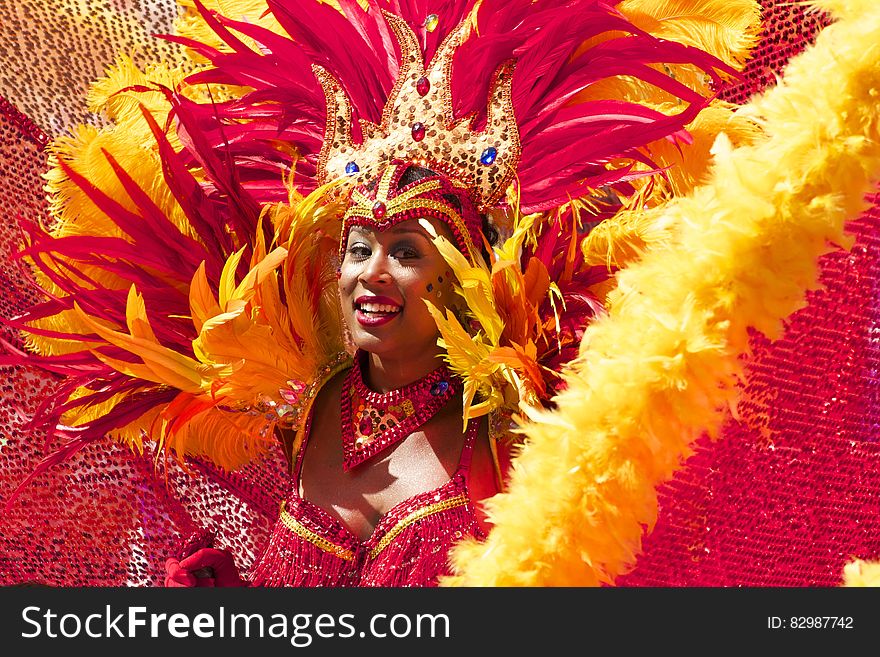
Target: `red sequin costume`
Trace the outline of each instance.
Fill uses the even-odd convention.
[[[449,549],[466,535],[484,539],[484,534],[477,522],[468,487],[468,472],[479,420],[472,420],[469,424],[458,466],[449,481],[436,488],[405,499],[383,514],[366,540],[359,539],[342,522],[320,507],[301,497],[299,490],[301,468],[305,446],[300,449],[291,483],[291,491],[282,505],[280,516],[273,529],[267,547],[258,559],[250,575],[252,586],[437,586],[439,576],[451,574],[448,557]]]

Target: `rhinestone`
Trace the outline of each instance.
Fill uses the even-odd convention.
[[[449,384],[446,380],[442,380],[437,382],[431,387],[430,394],[433,396],[439,396],[445,394],[449,388]]]
[[[387,209],[385,204],[381,201],[376,200],[372,207],[373,216],[378,220],[384,219]]]
[[[484,165],[491,165],[495,160],[497,156],[497,149],[494,147],[489,147],[483,151],[480,158],[480,162]]]
[[[423,140],[425,136],[425,126],[421,122],[417,122],[412,125],[412,137],[415,141],[419,142]]]
[[[281,388],[283,389],[279,389],[279,394],[283,400],[290,404],[296,404],[299,402],[301,393],[298,393],[292,390],[285,388]]]
[[[425,24],[425,29],[429,32],[434,32],[439,24],[439,18],[437,14],[431,14],[426,17]]]
[[[359,166],[353,161],[346,164],[345,171],[346,175],[351,175],[360,171]]]
[[[427,77],[422,76],[417,82],[416,87],[417,93],[422,97],[426,96],[430,89],[430,83]]]

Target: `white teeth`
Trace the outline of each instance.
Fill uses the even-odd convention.
[[[359,308],[364,312],[377,313],[388,313],[399,312],[400,308],[396,306],[389,305],[365,303],[366,304],[359,304]]]

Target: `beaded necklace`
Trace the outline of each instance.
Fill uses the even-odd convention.
[[[343,469],[347,471],[400,441],[415,431],[437,413],[453,395],[461,390],[462,384],[443,364],[421,379],[404,387],[381,394],[371,390],[364,383],[362,370],[367,354],[359,351],[344,381],[341,414],[341,428],[343,455]]]

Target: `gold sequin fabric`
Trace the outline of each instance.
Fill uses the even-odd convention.
[[[425,68],[416,37],[409,26],[399,18],[387,13],[386,19],[397,37],[402,51],[400,73],[384,109],[380,126],[362,121],[363,144],[353,145],[350,127],[352,108],[343,88],[323,69],[316,66],[315,70],[327,100],[327,124],[324,144],[319,157],[319,182],[347,177],[354,184],[362,184],[375,177],[393,160],[406,160],[442,173],[464,184],[472,193],[480,209],[490,208],[501,198],[514,178],[520,155],[520,146],[511,97],[513,65],[503,67],[496,75],[492,84],[488,106],[488,120],[484,130],[477,132],[470,129],[470,117],[454,122],[450,85],[452,58],[464,32],[464,24],[450,34],[438,50],[429,67]],[[417,131],[424,136],[414,137]]]

